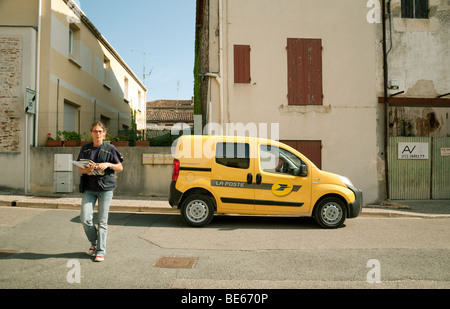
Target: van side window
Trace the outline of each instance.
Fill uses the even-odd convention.
[[[261,170],[272,173],[282,173],[286,174],[295,175],[295,171],[299,168],[302,162],[299,158],[290,152],[284,149],[275,146],[267,145],[260,145],[260,160]]]
[[[249,144],[243,143],[216,143],[216,163],[229,167],[233,168],[248,169],[250,164]]]

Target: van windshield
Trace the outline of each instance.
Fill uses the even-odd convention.
[[[301,159],[296,156],[290,152],[284,149],[280,148],[276,146],[268,145],[260,145],[260,164],[263,171],[274,173],[282,173],[286,174],[295,175],[295,173],[299,168],[302,163]]]

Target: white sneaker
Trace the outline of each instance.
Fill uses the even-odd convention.
[[[98,255],[95,257],[95,261],[98,262],[103,262],[104,260],[104,256],[102,255]]]
[[[87,254],[91,256],[95,255],[97,246],[94,245],[90,247],[87,253]]]

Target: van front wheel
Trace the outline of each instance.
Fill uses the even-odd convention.
[[[197,227],[205,226],[209,224],[212,219],[214,215],[214,207],[212,202],[207,196],[199,194],[194,194],[187,197],[183,202],[181,206],[181,213],[183,218],[189,225]]]
[[[327,228],[336,228],[342,225],[346,218],[347,214],[346,207],[343,202],[339,199],[334,197],[328,197],[319,202],[319,203],[314,210],[314,218],[317,223],[322,227]]]

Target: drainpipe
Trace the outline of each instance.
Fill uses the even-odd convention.
[[[224,109],[223,107],[224,103],[224,99],[223,78],[223,0],[219,0],[219,73],[222,77],[219,84],[220,88],[219,90],[220,92],[220,123],[223,127],[224,115],[223,117]]]
[[[389,113],[388,92],[387,84],[388,78],[388,67],[387,63],[386,40],[386,0],[382,0],[382,20],[383,42],[383,71],[384,107],[385,128],[384,145],[385,177],[386,183],[385,182],[386,197],[387,201],[390,197],[389,186],[389,174],[388,153],[389,131],[389,118],[388,111]]]
[[[223,114],[224,112],[223,104],[224,100],[223,77],[220,75],[223,75],[223,0],[219,0],[219,73],[205,73],[205,76],[216,78],[215,79],[218,84],[219,88],[219,111],[220,115],[219,122],[220,126],[223,126],[224,118]],[[209,113],[212,114],[212,107],[210,107]]]
[[[41,48],[42,20],[42,0],[39,0],[39,8],[38,31],[37,53],[37,57],[36,61],[37,63],[36,70],[36,97],[35,102],[36,106],[35,113],[35,122],[34,135],[35,133],[34,140],[34,146],[36,147],[38,144],[38,123],[39,113],[40,91],[40,58]]]

